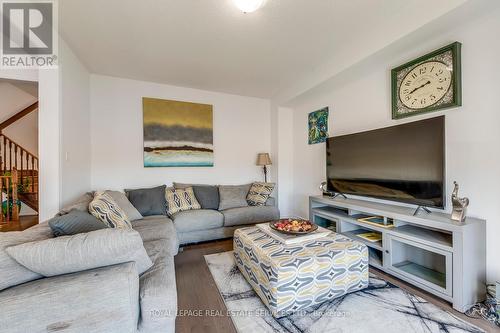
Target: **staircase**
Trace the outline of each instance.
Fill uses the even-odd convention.
[[[17,170],[18,195],[18,199],[34,210],[38,212],[38,158],[4,134],[0,134],[0,171],[3,176],[8,176],[13,175],[13,170]]]

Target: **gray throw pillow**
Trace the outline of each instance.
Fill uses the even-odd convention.
[[[144,247],[139,233],[133,230],[107,228],[84,234],[79,234],[32,242],[10,247],[6,249],[9,255],[22,265],[32,271],[47,277],[71,273],[128,262],[135,261],[140,275],[153,265]]]
[[[94,192],[88,192],[82,195],[71,204],[67,205],[61,209],[59,213],[55,216],[59,216],[67,214],[71,211],[76,209],[76,210],[88,212],[88,207],[94,196]]]
[[[188,187],[192,187],[195,195],[203,210],[204,209],[209,209],[218,210],[220,201],[219,198],[219,191],[217,186],[211,185],[191,184],[175,183],[174,181],[174,187],[179,189],[183,189]]]
[[[108,194],[125,213],[127,216],[129,221],[134,221],[140,219],[144,218],[143,217],[140,213],[131,203],[127,197],[124,192],[114,191],[109,190],[104,192]]]
[[[219,188],[220,201],[219,206],[219,210],[224,210],[233,208],[244,207],[248,206],[248,203],[246,199],[248,193],[251,186],[251,184],[247,184],[245,185],[220,185]]]
[[[24,243],[52,238],[53,237],[51,229],[45,222],[21,232],[0,232],[0,291],[7,288],[41,278],[41,275],[32,271],[21,265],[8,254],[6,248]]]
[[[166,215],[166,205],[165,190],[167,186],[163,185],[158,187],[146,189],[125,190],[129,200],[133,206],[137,209],[142,216],[161,215]]]
[[[67,214],[55,217],[49,220],[48,223],[55,237],[77,234],[80,233],[85,233],[106,228],[108,227],[107,225],[92,215],[87,212],[85,212],[74,209]]]

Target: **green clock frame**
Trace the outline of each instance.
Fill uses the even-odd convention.
[[[413,60],[391,70],[392,109],[392,119],[400,119],[421,114],[427,113],[450,108],[458,107],[462,105],[461,59],[461,42],[455,42],[451,44]],[[398,113],[398,104],[399,94],[397,82],[397,74],[402,70],[409,68],[413,68],[424,62],[428,61],[437,56],[451,50],[453,61],[452,85],[450,87],[453,91],[453,99],[449,102],[438,105],[434,105],[418,110],[413,110],[410,112],[403,114]]]

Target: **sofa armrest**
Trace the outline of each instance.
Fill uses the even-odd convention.
[[[133,261],[121,264],[75,273],[40,279],[4,290],[0,294],[0,319],[3,329],[11,333],[64,331],[79,332],[136,332],[139,313],[139,281],[136,265]]]
[[[265,205],[268,206],[276,206],[276,199],[273,197],[269,197],[266,202]]]

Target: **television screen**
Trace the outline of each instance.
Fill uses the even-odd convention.
[[[444,116],[434,118],[381,129],[329,138],[326,143],[327,187],[329,191],[333,192],[378,198],[429,207],[444,208],[445,152],[445,125]]]

